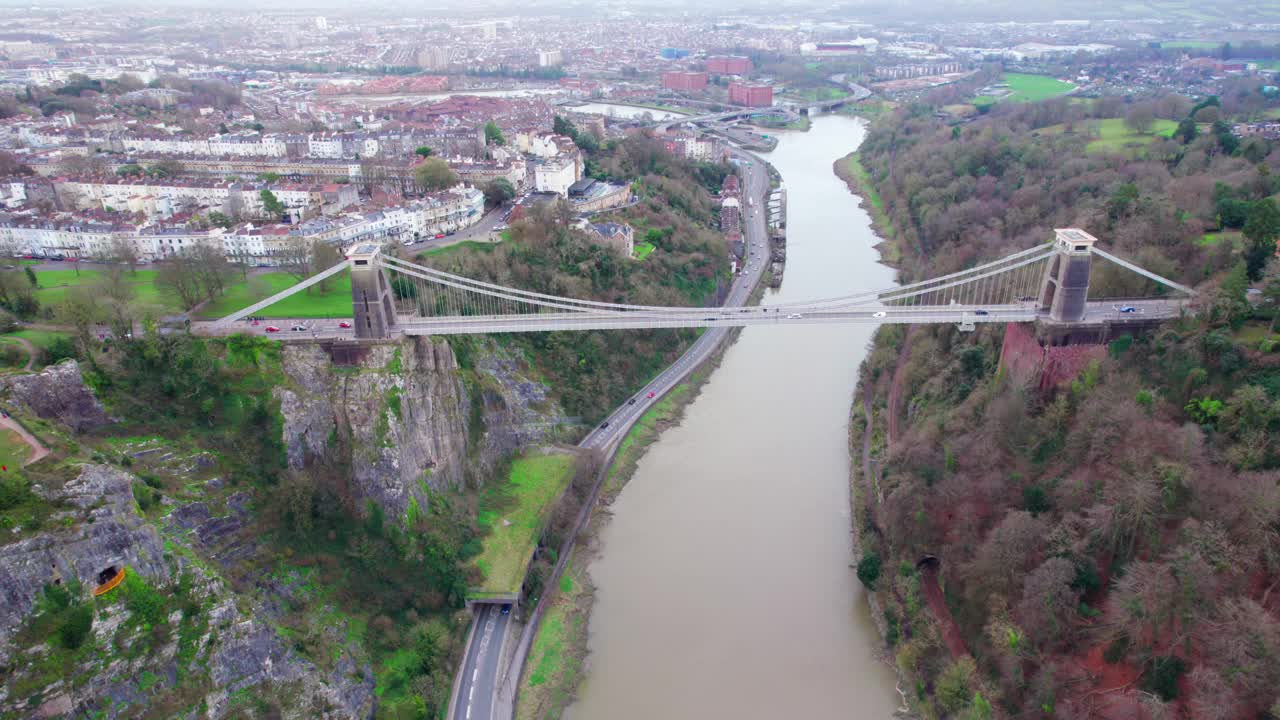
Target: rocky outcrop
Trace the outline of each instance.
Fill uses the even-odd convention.
[[[546,387],[523,376],[519,360],[505,355],[491,343],[475,356],[475,370],[462,371],[448,342],[421,337],[367,346],[354,366],[335,367],[328,351],[320,345],[288,345],[284,351],[284,369],[289,382],[276,390],[284,422],[284,439],[290,468],[299,469],[318,464],[349,466],[352,493],[359,508],[369,499],[383,507],[389,517],[404,517],[413,498],[424,504],[426,487],[436,491],[456,487],[496,466],[509,455],[529,445],[545,443],[554,433],[559,411],[549,400]]]
[[[10,390],[12,398],[38,416],[59,421],[79,433],[86,432],[111,422],[101,404],[85,384],[78,363],[69,359],[48,367],[36,374],[16,375],[5,379],[4,383]]]
[[[76,580],[87,588],[95,587],[99,573],[109,567],[125,567],[154,579],[167,580],[170,572],[163,560],[163,546],[157,531],[138,514],[132,491],[133,476],[116,468],[103,465],[88,465],[60,490],[47,492],[50,501],[66,507],[46,524],[60,528],[0,547],[0,637],[10,636],[32,608],[37,597],[46,584]]]

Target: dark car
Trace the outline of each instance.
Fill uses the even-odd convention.
[[[628,402],[629,405],[634,405],[636,401],[636,400],[633,396]]]
[[[1137,313],[1138,309],[1133,306],[1126,305],[1121,307],[1117,308],[1119,312],[1124,313]]]
[[[511,610],[511,604],[504,604],[501,609],[501,615],[509,615]]]
[[[974,314],[980,316],[985,316],[989,315],[989,312],[985,310],[981,309],[976,309],[978,310],[974,310]]]
[[[605,429],[609,427],[609,423],[610,422],[606,421],[602,423],[601,423],[600,427],[601,429]]]

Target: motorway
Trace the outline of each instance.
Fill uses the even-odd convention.
[[[624,404],[609,416],[579,443],[582,448],[608,450],[628,432],[631,426],[646,410],[714,352],[729,331],[729,327],[711,327],[680,358],[636,393],[634,404]],[[480,630],[495,611],[481,607],[476,616],[477,629],[466,652],[452,716],[453,720],[489,720],[494,717],[509,717],[512,708],[504,706],[500,714],[493,714],[493,699],[502,680],[498,659],[502,643],[496,640],[486,643]],[[752,203],[748,207],[743,229],[749,249],[747,268],[735,278],[724,305],[744,305],[763,273],[769,252],[765,218],[760,206]],[[762,162],[749,154],[736,152],[745,172],[744,195],[763,201],[769,189],[769,175]],[[506,623],[501,625],[505,638]],[[647,397],[650,392],[654,393],[653,400]]]

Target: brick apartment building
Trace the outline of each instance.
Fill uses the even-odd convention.
[[[769,107],[773,105],[773,87],[768,85],[758,85],[734,82],[729,85],[729,101],[733,104],[749,107]]]
[[[662,73],[662,86],[667,89],[685,92],[702,91],[707,87],[707,74],[703,72],[693,72],[671,71]]]
[[[751,71],[753,67],[750,59],[744,56],[711,56],[706,59],[706,69],[708,73],[717,74],[745,75]]]

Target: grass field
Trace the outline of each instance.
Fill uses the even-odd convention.
[[[352,311],[350,272],[345,271],[335,276],[327,292],[321,294],[314,285],[309,291],[301,292],[274,304],[257,314],[265,317],[314,318],[351,317]],[[229,287],[224,295],[205,305],[196,316],[203,319],[214,319],[223,317],[299,283],[296,277],[284,272],[268,272],[252,275],[246,280]]]
[[[480,241],[468,240],[444,246],[429,249],[417,254],[417,258],[432,257],[443,257],[462,250],[475,250],[487,252],[492,250],[495,246],[495,243]],[[504,231],[505,234],[510,231]]]
[[[71,334],[57,331],[35,330],[24,329],[7,334],[3,337],[19,337],[27,340],[36,346],[43,349],[47,349],[55,339],[62,338],[70,338]]]
[[[1177,40],[1159,43],[1162,49],[1195,49],[1199,50],[1220,48],[1223,43],[1216,41],[1184,40]]]
[[[1035,102],[1052,98],[1063,94],[1075,88],[1073,84],[1047,76],[1021,73],[1003,73],[1002,78],[1004,83],[1008,85],[1010,94],[1002,98],[986,95],[978,96],[969,101],[975,106],[991,105],[999,101],[1018,102]]]
[[[1234,337],[1237,341],[1256,348],[1261,341],[1266,340],[1274,342],[1280,342],[1280,334],[1271,333],[1269,323],[1259,322],[1248,322],[1234,333]]]
[[[652,243],[646,242],[641,242],[634,245],[634,259],[641,261],[645,260],[648,256],[654,252],[656,248]]]
[[[490,531],[483,540],[483,550],[476,560],[476,564],[484,574],[485,580],[477,590],[481,593],[519,593],[525,574],[548,511],[572,479],[576,460],[571,454],[554,454],[525,456],[513,461],[507,483],[490,485],[481,498],[478,522]]]
[[[557,592],[548,606],[529,652],[525,676],[518,698],[516,720],[530,720],[558,716],[572,699],[571,690],[576,686],[586,642],[587,613],[582,603],[590,601],[583,569],[575,562],[576,557],[571,556],[562,575]]]
[[[81,269],[78,274],[75,270],[37,270],[36,274],[38,282],[36,296],[42,306],[54,305],[62,301],[73,288],[84,286],[92,287],[103,280],[105,271],[93,269]],[[163,312],[175,312],[181,309],[178,299],[171,293],[162,290],[155,285],[156,270],[137,270],[127,275],[128,281],[134,288],[136,301],[141,305]]]
[[[1165,119],[1156,119],[1149,134],[1138,134],[1126,126],[1123,119],[1111,118],[1098,121],[1097,127],[1098,135],[1097,139],[1090,141],[1086,147],[1086,152],[1120,152],[1133,147],[1144,147],[1157,136],[1170,137],[1178,125],[1174,121]]]

